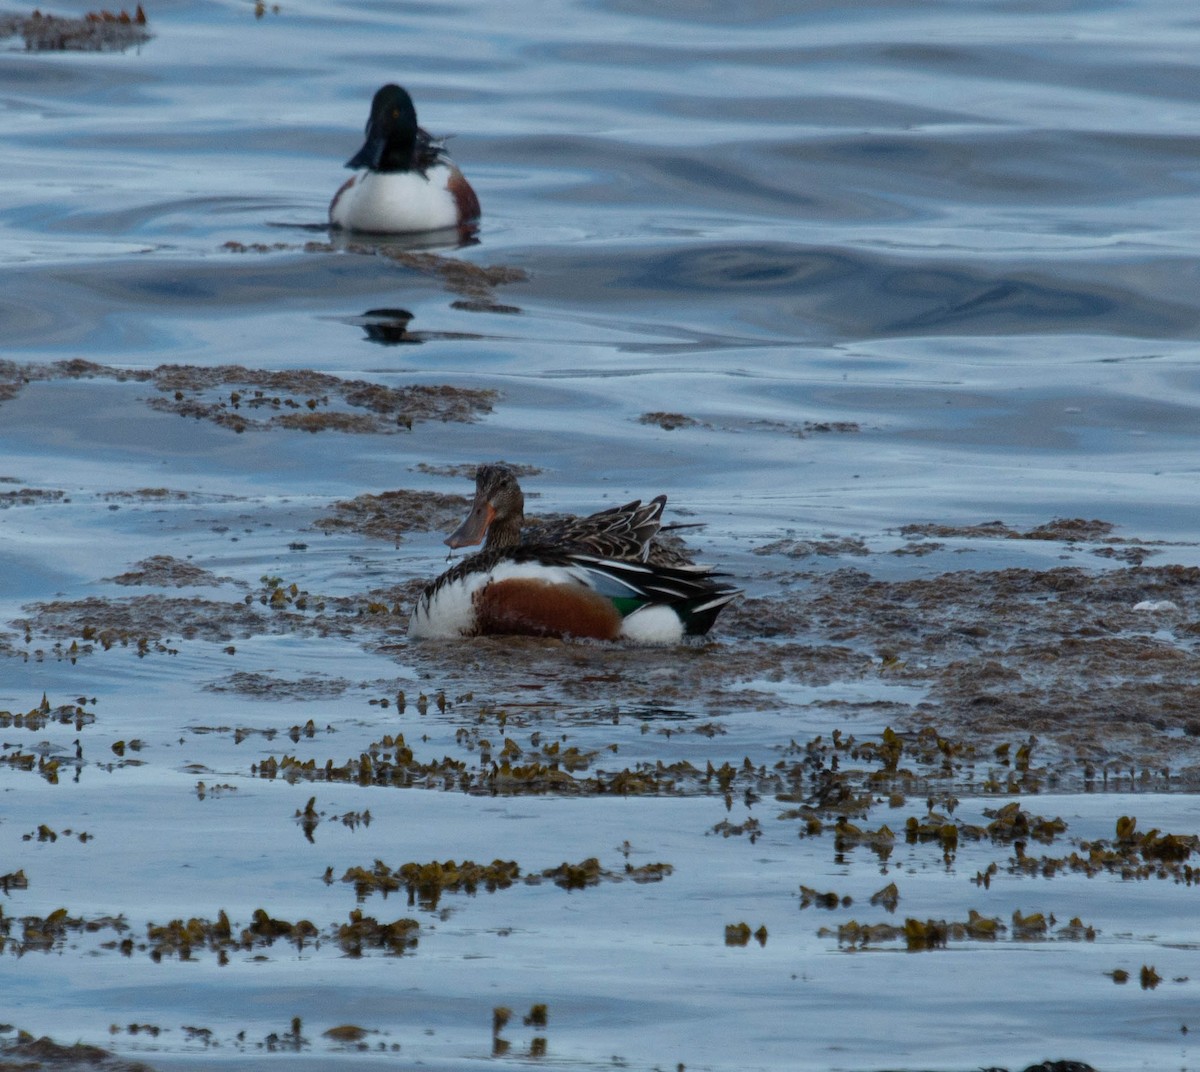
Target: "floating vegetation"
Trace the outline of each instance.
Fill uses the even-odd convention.
[[[130,648],[143,657],[153,654],[178,655],[180,642],[198,640],[219,643],[258,635],[314,632],[324,635],[351,632],[352,626],[346,617],[315,614],[306,600],[302,606],[296,604],[296,596],[285,590],[273,603],[273,589],[259,595],[265,613],[255,608],[253,596],[226,601],[196,598],[174,598],[156,594],[116,600],[91,597],[80,600],[37,603],[25,607],[33,616],[15,621],[31,640],[33,633],[62,639],[50,653],[35,653],[39,658],[50,654],[63,661],[117,648]]]
[[[831,910],[841,907],[849,907],[854,901],[849,895],[843,897],[832,891],[822,892],[801,884],[800,888],[800,905],[802,909],[814,906],[820,908]],[[873,898],[871,903],[876,903]]]
[[[322,1036],[343,1045],[356,1045],[364,1042],[369,1032],[360,1026],[351,1024],[344,1024],[330,1028],[323,1032]]]
[[[293,923],[273,918],[261,908],[254,911],[250,924],[236,932],[223,909],[215,921],[200,918],[176,919],[164,925],[148,924],[147,935],[150,957],[157,961],[166,956],[174,956],[181,960],[190,960],[194,952],[206,950],[216,953],[223,964],[230,952],[238,949],[247,951],[272,945],[278,940],[284,940],[301,950],[318,939],[321,933],[311,922],[304,920]]]
[[[870,904],[883,907],[889,912],[894,912],[898,906],[900,895],[896,882],[892,882],[875,893],[869,899]],[[850,899],[846,898],[843,903],[848,904]]]
[[[753,932],[748,924],[743,921],[738,923],[726,925],[724,933],[724,942],[726,946],[739,947],[747,946],[752,936],[760,945],[765,947],[768,935],[767,928],[763,925]]]
[[[804,806],[783,811],[779,818],[804,820],[801,836],[820,836],[830,830],[826,817],[835,816],[832,829],[838,853],[865,844],[887,858],[897,837],[887,825],[872,830],[851,822],[846,816],[865,814],[876,805],[878,787],[900,779],[928,785],[948,763],[982,760],[981,750],[945,737],[929,726],[914,735],[885,730],[878,741],[860,740],[834,731],[829,739],[815,738],[804,746],[794,745],[788,750],[805,756],[805,764],[790,771],[795,788],[776,795],[781,801],[805,800]],[[1108,871],[1125,879],[1170,878],[1187,885],[1200,884],[1200,865],[1190,862],[1200,851],[1200,835],[1165,833],[1157,829],[1141,832],[1132,817],[1119,818],[1113,840],[1078,841],[1076,850],[1060,856],[1031,856],[1027,851],[1030,842],[1049,844],[1066,836],[1069,827],[1061,817],[1045,817],[1027,810],[1018,799],[997,808],[983,808],[986,824],[972,824],[932,808],[923,816],[909,816],[904,825],[904,840],[909,844],[934,843],[950,861],[963,841],[1011,845],[1015,854],[1008,864],[1009,873],[1051,877],[1062,870],[1090,876]],[[992,758],[1021,777],[1033,771],[1034,739],[1029,738],[1014,749],[1005,743],[991,749]],[[986,889],[1000,866],[994,863],[977,873],[973,881]],[[829,906],[829,901],[816,891],[807,891],[805,904]],[[847,761],[878,761],[880,770],[849,767]],[[911,768],[901,765],[906,757],[913,761]],[[984,786],[995,781],[991,774]]]
[[[76,359],[44,365],[21,365],[0,361],[0,375],[16,384],[63,379],[97,378],[149,383],[161,394],[147,400],[151,408],[208,421],[238,433],[254,430],[287,429],[315,432],[329,430],[356,433],[386,434],[410,430],[416,423],[428,421],[472,421],[491,410],[497,394],[493,390],[422,384],[394,387],[363,380],[350,380],[310,370],[268,370],[235,365],[207,366],[163,365],[153,369],[124,369]]]
[[[372,917],[364,916],[360,910],[356,909],[350,913],[350,921],[338,928],[336,937],[344,952],[351,956],[362,956],[366,949],[379,949],[391,955],[401,955],[416,947],[418,943],[419,922],[408,918],[398,919],[390,923],[381,923]]]
[[[153,35],[147,30],[147,17],[139,3],[132,15],[123,9],[116,13],[103,10],[88,13],[81,17],[67,17],[44,14],[36,8],[29,16],[0,15],[0,38],[17,35],[22,36],[27,51],[121,51],[148,41]]]
[[[312,241],[299,245],[291,243],[245,243],[227,240],[221,248],[230,253],[266,253],[301,250],[308,253],[321,254],[340,252],[363,255],[382,256],[403,267],[425,276],[439,279],[448,291],[462,295],[463,300],[452,302],[453,307],[469,311],[513,314],[521,311],[517,306],[496,303],[493,292],[496,287],[524,281],[528,275],[523,269],[507,266],[486,266],[434,253],[411,250],[392,242],[369,243],[339,235],[337,243]]]
[[[351,500],[333,502],[333,515],[316,519],[314,526],[324,532],[351,531],[398,543],[404,533],[411,531],[447,531],[453,528],[466,512],[471,502],[466,497],[425,491],[394,490],[377,494],[365,493]]]
[[[902,926],[885,923],[862,924],[855,920],[833,927],[821,927],[817,935],[824,937],[836,937],[840,945],[856,949],[902,940],[909,951],[922,951],[945,948],[951,941],[996,941],[1010,931],[998,917],[987,917],[971,908],[966,921],[958,921],[906,918]],[[1012,916],[1011,940],[1019,941],[1058,939],[1064,941],[1093,941],[1096,935],[1096,930],[1076,918],[1056,931],[1051,930],[1057,923],[1053,915],[1045,916],[1039,913],[1023,915],[1017,909]]]
[[[947,859],[952,858],[958,848],[959,839],[977,841],[989,838],[998,843],[1024,842],[1031,838],[1048,844],[1068,828],[1062,818],[1048,819],[1032,815],[1021,808],[1019,801],[1013,801],[999,809],[984,809],[984,815],[992,819],[985,827],[952,820],[949,816],[931,811],[924,818],[908,817],[905,826],[905,838],[910,844],[918,842],[936,842],[941,846]]]
[[[684,428],[697,426],[700,422],[695,419],[684,414],[660,411],[643,413],[637,419],[640,424],[654,425],[668,431]]]
[[[22,487],[17,489],[0,492],[0,510],[18,505],[26,506],[50,502],[69,502],[65,492],[59,490]],[[0,401],[3,401],[4,394],[0,391]]]
[[[401,889],[406,890],[409,904],[432,910],[437,907],[442,894],[448,892],[475,895],[481,888],[491,893],[510,888],[518,882],[528,885],[538,885],[548,880],[564,889],[573,890],[596,885],[602,881],[618,882],[627,879],[639,883],[658,882],[674,871],[670,864],[656,863],[635,867],[626,863],[623,872],[614,872],[602,867],[598,858],[592,857],[576,864],[567,863],[524,875],[516,861],[493,860],[490,864],[479,864],[470,860],[458,861],[407,862],[393,870],[377,859],[371,867],[351,867],[342,877],[343,882],[353,884],[360,902],[377,892],[384,897]]]
[[[759,555],[783,555],[790,558],[803,558],[813,556],[837,557],[842,556],[865,556],[871,554],[870,547],[859,537],[830,537],[822,539],[809,539],[805,540],[783,539],[752,549],[752,553]]]
[[[483,720],[495,718],[503,728],[513,714],[484,707],[475,725],[461,725],[455,741],[478,759],[444,755],[439,759],[419,759],[401,734],[385,735],[356,757],[320,760],[293,755],[271,756],[252,765],[251,773],[262,778],[440,790],[499,795],[722,795],[730,807],[736,793],[749,805],[769,794],[782,803],[803,802],[778,814],[782,820],[801,820],[800,837],[818,837],[831,832],[838,853],[866,846],[886,860],[898,842],[936,844],[949,860],[963,839],[1024,846],[1031,841],[1049,843],[1067,831],[1063,819],[1030,813],[1016,800],[986,811],[987,823],[968,823],[952,815],[957,798],[937,789],[961,774],[965,765],[993,761],[1014,771],[1014,780],[1002,788],[1007,795],[1030,787],[1026,776],[1036,776],[1028,740],[1016,748],[1016,765],[1008,749],[983,748],[944,736],[932,727],[901,735],[888,727],[877,740],[834,733],[784,750],[785,757],[772,765],[707,761],[702,767],[687,760],[642,762],[620,769],[599,769],[599,756],[615,753],[615,747],[585,749],[532,733],[527,746],[506,735],[498,744],[484,734]],[[898,830],[886,824],[874,828],[859,821],[883,799],[893,808],[902,806],[908,793],[925,792],[930,810],[923,816],[910,816]],[[723,819],[711,827],[711,833],[757,840],[763,833],[760,817],[749,816],[742,820]],[[450,699],[441,690],[432,697],[419,696],[415,707],[422,716],[435,704],[442,714],[471,695]],[[293,727],[292,739],[312,736],[308,727]],[[399,694],[396,705],[402,712],[410,702]],[[995,768],[990,768],[984,785],[993,783]],[[939,802],[947,811],[933,810]]]
[[[309,1046],[309,1041],[302,1033],[302,1020],[298,1016],[292,1018],[289,1029],[284,1033],[273,1032],[267,1035],[264,1041],[264,1048],[269,1052],[290,1052],[297,1053],[301,1052]]]
[[[8,917],[0,906],[0,951],[21,956],[31,952],[48,952],[62,949],[69,937],[108,929],[120,934],[128,930],[128,924],[123,916],[102,916],[89,919],[71,916],[66,908],[56,909],[44,917],[32,915],[17,917]]]
[[[18,1031],[14,1039],[0,1041],[0,1067],[7,1072],[37,1072],[44,1069],[62,1069],[68,1072],[86,1069],[96,1072],[153,1072],[149,1065],[120,1058],[103,1048],[78,1042],[68,1046],[57,1043],[47,1036],[36,1037],[26,1031]],[[12,1029],[8,1024],[0,1026],[0,1030],[7,1031]]]
[[[0,891],[7,895],[14,889],[20,890],[27,889],[29,884],[23,868],[15,872],[11,872],[0,876]]]
[[[529,277],[522,268],[500,265],[492,266],[475,264],[457,257],[447,257],[434,253],[409,250],[393,243],[371,244],[350,240],[334,244],[312,242],[305,245],[305,251],[319,253],[336,251],[383,256],[395,263],[420,274],[439,279],[446,288],[468,300],[453,303],[454,307],[474,311],[511,313],[520,311],[515,306],[495,304],[493,292],[497,287],[524,281]]]
[[[251,772],[261,778],[349,783],[404,788],[429,788],[501,795],[561,793],[571,795],[680,795],[710,793],[728,794],[736,788],[779,789],[778,778],[747,760],[737,766],[725,762],[720,768],[709,762],[703,770],[686,761],[646,763],[616,771],[584,771],[596,755],[571,747],[564,749],[556,742],[540,743],[536,755],[527,757],[523,749],[508,737],[496,759],[489,741],[474,741],[482,753],[477,768],[450,756],[428,761],[418,760],[403,735],[386,735],[356,757],[338,764],[293,756],[271,757],[252,765]],[[750,820],[739,833],[760,833],[756,820]],[[470,732],[460,729],[460,740],[466,742]],[[525,757],[528,762],[512,762]]]
[[[726,820],[722,820],[713,826],[712,832],[717,833],[726,838],[734,836],[747,836],[751,844],[755,843],[762,833],[761,825],[756,817],[749,817],[744,823],[734,824]]]
[[[502,1037],[502,1033],[510,1023],[514,1012],[510,1006],[494,1006],[492,1013],[492,1057],[501,1057],[509,1054],[511,1050],[511,1043]],[[549,1024],[548,1004],[536,1002],[522,1019],[523,1025],[541,1031]],[[536,1035],[530,1040],[528,1056],[537,1059],[545,1057],[547,1050],[546,1038]]]
[[[1015,857],[1009,862],[1008,872],[1049,877],[1061,872],[1081,873],[1090,877],[1102,873],[1114,874],[1127,881],[1170,878],[1186,886],[1200,885],[1200,866],[1188,862],[1193,854],[1200,852],[1200,834],[1163,834],[1156,828],[1143,832],[1136,830],[1136,818],[1123,816],[1116,821],[1115,837],[1111,840],[1079,841],[1077,850],[1060,857],[1029,857],[1020,843],[1015,844]]]
[[[316,797],[311,797],[303,810],[297,809],[295,813],[295,818],[301,827],[308,841],[313,842],[313,833],[320,820],[320,815],[315,807]]]
[[[997,810],[985,809],[983,814],[993,820],[985,828],[988,837],[997,842],[1011,842],[1031,839],[1048,844],[1067,830],[1067,824],[1060,818],[1048,819],[1033,815],[1021,808],[1019,802],[1014,801]]]
[[[877,853],[881,859],[888,859],[895,844],[895,835],[885,823],[876,830],[864,829],[840,817],[833,828],[835,849],[839,853],[843,853],[848,849],[860,846],[868,847]]]
[[[520,875],[520,869],[514,861],[495,860],[490,864],[477,864],[471,860],[421,863],[411,862],[400,865],[394,872],[377,859],[372,868],[353,867],[343,875],[342,882],[354,883],[356,895],[361,902],[377,891],[384,896],[402,888],[407,890],[410,904],[417,903],[426,908],[435,908],[443,892],[462,892],[473,895],[481,887],[490,892],[509,887]]]
[[[673,865],[661,862],[635,866],[626,863],[624,871],[624,877],[634,882],[643,884],[660,881],[673,873]]]
[[[1108,522],[1097,520],[1055,518],[1049,522],[1024,531],[1018,530],[998,520],[970,526],[959,526],[923,523],[902,526],[899,531],[906,536],[949,538],[957,537],[1044,540],[1071,542],[1086,540],[1093,541],[1109,537],[1114,530],[1114,525]]]
[[[42,777],[51,784],[58,784],[60,769],[66,761],[56,758],[51,758],[46,755],[23,751],[18,747],[6,744],[2,747],[6,749],[11,747],[15,750],[0,752],[0,764],[8,767],[13,770],[35,773]]]
[[[175,956],[183,960],[190,959],[196,951],[207,950],[216,953],[223,964],[234,951],[250,951],[272,946],[279,940],[294,946],[299,952],[324,940],[336,942],[349,955],[360,956],[368,949],[378,949],[390,954],[402,953],[416,947],[419,925],[415,920],[405,919],[382,923],[355,910],[351,912],[348,923],[329,926],[323,931],[307,920],[292,922],[272,917],[261,908],[254,911],[250,924],[241,928],[233,927],[223,909],[215,921],[198,918],[175,920],[161,926],[151,923],[147,928],[150,955],[155,961],[165,956]]]
[[[234,693],[258,700],[290,701],[333,698],[342,695],[351,687],[351,682],[344,678],[333,678],[316,674],[308,674],[293,678],[285,678],[268,673],[249,671],[235,671],[222,679],[202,686],[205,691],[220,693]],[[303,736],[312,737],[307,727],[316,725],[310,719],[300,731]],[[243,736],[253,732],[266,732],[245,730]]]
[[[237,497],[230,495],[215,495],[210,493],[200,496],[193,492],[168,488],[159,486],[104,492],[98,496],[102,500],[116,503],[127,502],[180,503],[198,499],[206,501],[232,501]]]
[[[410,429],[417,421],[472,421],[481,413],[490,412],[495,391],[432,385],[391,387],[360,380],[345,380],[329,374],[295,370],[260,370],[231,365],[208,368],[185,366],[162,366],[153,373],[153,384],[167,397],[151,399],[151,407],[211,421],[237,432],[278,427],[314,432],[326,430],[375,434]]]
[[[575,864],[564,862],[556,867],[544,870],[539,876],[534,876],[532,881],[537,882],[544,878],[552,880],[555,885],[568,890],[575,890],[597,885],[603,879],[619,881],[621,877],[602,868],[598,858],[592,857]]]
[[[186,561],[178,559],[170,555],[153,555],[137,564],[131,569],[110,579],[113,583],[130,586],[185,587],[218,586],[231,581],[229,577],[218,577],[211,572]]]
[[[26,712],[14,712],[7,710],[0,710],[0,728],[13,728],[40,731],[50,724],[58,724],[70,727],[78,732],[95,722],[95,714],[84,709],[86,698],[81,698],[76,702],[52,708],[46,695],[44,693],[41,702],[34,708]]]
[[[1196,788],[1200,697],[1193,667],[1196,623],[1200,618],[1200,570],[1187,565],[1096,570],[1082,568],[965,570],[894,581],[851,568],[793,575],[788,590],[768,597],[748,596],[722,616],[721,633],[740,640],[772,639],[769,673],[813,684],[885,674],[889,680],[922,687],[926,703],[954,722],[967,754],[947,756],[946,776],[962,790],[1002,794],[1052,789]],[[1045,743],[1026,771],[989,755],[997,737],[1017,737],[1012,753],[1033,733]],[[894,717],[908,728],[919,725],[920,713],[903,704]],[[750,658],[750,651],[722,653],[728,667]],[[1168,619],[1136,607],[1175,605]],[[798,639],[816,635],[823,642],[805,645]]]
[[[347,922],[318,927],[308,920],[289,921],[271,916],[265,909],[256,909],[247,925],[235,925],[223,909],[214,920],[201,917],[177,918],[163,924],[147,923],[145,941],[134,938],[125,916],[75,917],[62,907],[45,916],[8,917],[0,906],[0,952],[21,956],[34,952],[62,951],[69,938],[111,930],[117,937],[101,943],[101,947],[130,957],[136,952],[145,953],[156,962],[168,957],[188,961],[203,953],[215,954],[220,964],[226,964],[234,953],[254,953],[283,942],[301,952],[330,942],[351,956],[361,956],[373,949],[392,956],[412,951],[418,944],[420,925],[416,920],[405,918],[383,923],[354,909]],[[13,882],[12,888],[26,888]]]
[[[52,829],[46,824],[39,824],[36,830],[22,835],[22,841],[56,842],[60,836],[59,832]],[[76,832],[68,828],[61,831],[61,836],[68,838],[74,837],[83,844],[92,839],[93,835],[86,832]],[[5,879],[12,876],[0,876],[0,887],[6,892]],[[22,871],[17,873],[24,879]]]

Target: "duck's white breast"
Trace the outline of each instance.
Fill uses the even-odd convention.
[[[330,208],[330,220],[334,224],[350,230],[399,233],[433,230],[456,226],[459,221],[458,204],[446,186],[453,173],[450,167],[439,164],[429,169],[424,176],[416,172],[361,172],[336,197]]]
[[[451,582],[436,586],[428,597],[424,594],[417,600],[408,627],[408,636],[418,638],[452,638],[472,635],[476,628],[475,598],[480,589],[493,582],[513,580],[533,580],[550,585],[579,585],[584,583],[579,571],[566,567],[547,566],[535,563],[521,563],[501,562],[488,572],[472,572]]]
[[[456,581],[442,585],[418,598],[408,624],[408,636],[416,638],[454,638],[469,635],[474,631],[475,617],[474,594],[488,579],[486,574],[469,574]]]

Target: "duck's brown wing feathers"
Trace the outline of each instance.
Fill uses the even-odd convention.
[[[540,526],[524,538],[523,542],[555,546],[607,558],[645,561],[653,538],[660,527],[667,496],[661,495],[645,503],[637,500],[583,517],[571,517]]]

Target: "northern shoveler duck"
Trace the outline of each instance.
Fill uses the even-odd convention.
[[[443,142],[433,138],[418,125],[415,107],[409,94],[399,85],[388,84],[376,91],[366,127],[366,143],[344,166],[360,171],[337,191],[328,210],[331,225],[351,230],[382,233],[408,233],[430,231],[469,224],[480,217],[480,205],[476,193],[446,153]]]
[[[660,527],[666,495],[644,503],[638,500],[584,517],[548,525],[527,536],[522,534],[523,498],[515,472],[504,464],[479,466],[474,503],[465,521],[444,541],[454,549],[486,541],[483,549],[456,564],[427,586],[417,602],[409,623],[410,637],[445,638],[485,635],[517,635],[588,638],[662,644],[708,633],[721,609],[741,592],[717,579],[710,567],[656,561],[653,539]]]

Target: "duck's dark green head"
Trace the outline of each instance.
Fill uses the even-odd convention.
[[[407,171],[414,167],[418,132],[417,115],[411,97],[405,89],[395,84],[387,84],[375,93],[366,127],[366,140],[360,151],[346,163],[346,167],[357,170],[365,168],[383,172]]]

